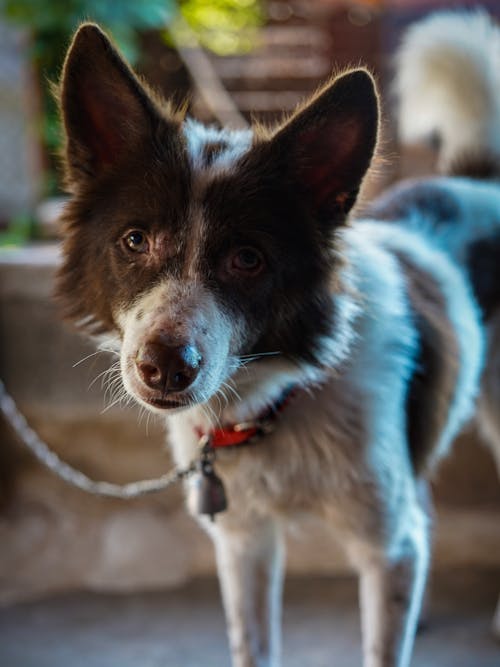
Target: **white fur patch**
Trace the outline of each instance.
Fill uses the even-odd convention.
[[[139,379],[135,362],[142,346],[155,337],[164,337],[168,341],[176,341],[175,345],[194,345],[203,360],[200,370],[188,391],[190,403],[204,403],[217,391],[230,372],[236,361],[230,350],[231,341],[238,324],[230,320],[220,308],[210,292],[199,283],[186,281],[186,282],[165,279],[140,296],[129,308],[118,311],[115,316],[123,332],[123,337],[120,354],[123,383],[127,392],[146,407],[165,415],[164,410],[158,410],[145,400],[153,393]],[[137,317],[140,310],[144,313],[142,318]]]
[[[427,211],[421,207],[418,197],[414,199],[414,206],[406,206],[402,218],[391,223],[391,230],[398,224],[429,244],[429,248],[439,248],[464,268],[467,258],[468,249],[473,242],[489,237],[500,232],[500,188],[496,182],[490,182],[461,177],[443,177],[426,180],[410,181],[394,187],[391,193],[396,193],[403,186],[405,190],[404,197],[411,201],[410,195],[413,182],[415,188],[425,187],[427,183],[438,188],[435,195],[438,208],[441,191],[445,191],[456,205],[457,211],[455,218],[437,223],[430,210],[427,216]],[[393,199],[398,194],[392,194]]]
[[[253,134],[251,130],[237,130],[219,129],[213,126],[205,126],[192,119],[187,119],[182,127],[187,144],[189,157],[192,167],[196,170],[203,170],[206,166],[206,158],[203,152],[208,145],[221,143],[226,146],[220,152],[216,154],[210,164],[209,169],[215,171],[227,169],[250,148]]]
[[[484,338],[480,320],[480,314],[468,282],[459,266],[451,262],[441,248],[432,245],[432,239],[426,239],[396,225],[386,225],[378,222],[372,223],[368,222],[360,224],[367,238],[382,242],[385,246],[402,252],[436,280],[443,294],[447,307],[447,314],[453,326],[457,340],[460,356],[459,370],[454,399],[449,411],[447,424],[441,435],[439,445],[436,449],[435,460],[441,458],[446,452],[451,442],[464,424],[473,414],[483,362],[484,350]]]
[[[394,256],[379,243],[367,224],[358,223],[345,231],[344,237],[347,242],[348,263],[352,268],[352,280],[362,298],[361,306],[362,314],[356,324],[356,330],[359,340],[352,351],[345,379],[346,385],[353,385],[363,398],[363,404],[359,409],[363,411],[369,440],[366,445],[374,467],[379,470],[380,476],[389,478],[406,477],[410,469],[409,454],[406,459],[407,469],[395,469],[391,461],[391,451],[408,452],[406,444],[405,408],[407,384],[414,367],[417,348],[417,337],[406,296],[404,280],[400,267]],[[399,484],[387,484],[388,488],[399,489]]]

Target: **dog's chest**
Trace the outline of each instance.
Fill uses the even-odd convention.
[[[360,397],[353,391],[342,390],[333,382],[311,395],[305,393],[295,398],[277,420],[273,432],[251,443],[233,448],[218,450],[215,466],[226,487],[230,513],[253,512],[266,514],[270,512],[289,517],[302,512],[326,515],[332,513],[332,507],[345,508],[346,504],[358,504],[363,508],[373,502],[374,490],[377,486],[367,450],[366,428],[359,407]],[[196,456],[200,431],[206,426],[202,410],[195,410],[169,419],[170,440],[178,465],[186,466]],[[357,514],[349,508],[353,518]]]

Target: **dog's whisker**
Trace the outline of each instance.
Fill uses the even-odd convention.
[[[109,371],[109,369],[103,371],[96,376],[89,384],[87,387],[87,391],[91,391],[90,390],[95,384],[98,380],[105,377],[105,376]]]
[[[122,382],[121,377],[116,377],[109,382],[106,388],[105,395],[105,401],[114,401],[119,395],[121,398],[122,401],[128,395],[123,386]]]
[[[115,405],[118,403],[123,401],[123,397],[121,393],[117,394],[118,393],[115,393],[107,399],[104,412],[105,411],[111,406]]]
[[[224,408],[228,406],[229,402],[228,397],[224,390],[223,386],[221,385],[216,393],[217,398],[219,401],[219,406],[221,410],[221,412],[223,408],[220,406],[220,399],[221,397],[224,401]]]
[[[278,356],[283,353],[280,351],[272,351],[270,352],[256,353],[245,355],[239,355],[239,360],[246,362],[250,362],[256,360],[260,358],[271,356]]]
[[[127,393],[124,399],[123,400],[123,406],[126,407],[127,407],[135,402],[135,399]]]
[[[102,378],[103,382],[101,386],[103,386],[103,384],[106,380],[108,375],[111,376],[115,373],[120,373],[119,365],[113,364],[111,367],[103,371],[96,376],[87,387],[87,390],[90,390],[98,380]]]
[[[277,351],[259,352],[241,355],[239,355],[239,359],[244,359],[250,357],[259,357],[263,356],[280,355],[282,351]]]
[[[217,415],[212,407],[208,402],[203,402],[205,403],[200,404],[201,409],[204,414],[211,424],[212,426],[219,427],[221,426],[220,416]]]
[[[219,392],[216,392],[213,396],[213,397],[217,402],[218,407],[218,411],[219,415],[221,414],[222,410],[222,405],[220,396]]]
[[[103,387],[106,386],[108,387],[118,383],[119,384],[122,380],[121,373],[116,369],[108,369],[108,371],[104,374],[102,379]]]
[[[78,361],[73,364],[71,368],[75,368],[86,361],[94,357],[99,354],[104,352],[108,352],[108,350],[99,349],[85,356]]]
[[[119,362],[117,362],[111,366],[105,371],[101,374],[105,377],[109,376],[108,379],[109,379],[115,376],[121,376],[121,371],[120,367]]]
[[[248,358],[241,360],[240,363],[239,367],[245,367],[257,360],[260,358],[258,357],[248,357]]]
[[[236,400],[241,401],[242,399],[241,395],[238,392],[235,387],[231,384],[231,380],[228,381],[230,382],[223,382],[222,385],[224,387],[234,396]]]
[[[146,428],[146,436],[149,437],[149,427],[150,421],[153,415],[152,414],[150,411],[147,411]]]
[[[99,351],[107,353],[114,356],[120,357],[120,353],[119,350],[111,348],[103,347],[99,347]]]
[[[117,364],[110,367],[102,373],[102,376],[109,376],[110,378],[114,376],[120,376],[121,374],[121,370],[119,364]]]
[[[121,377],[117,377],[107,382],[104,397],[106,402],[109,397],[112,401],[116,395],[122,391],[125,391],[123,387]]]
[[[214,394],[214,398],[217,400],[217,404],[219,409],[219,414],[222,414],[224,408],[227,404],[227,400],[223,390],[222,387],[219,387],[219,390]],[[222,399],[226,400],[225,401],[225,405],[222,404]]]
[[[115,406],[123,402],[124,397],[123,396],[119,396],[116,400],[114,400],[102,410],[100,414],[104,414],[114,407]]]
[[[141,405],[139,409],[139,412],[137,418],[137,422],[139,426],[141,426],[143,419],[147,416],[148,412],[146,408],[145,407]]]

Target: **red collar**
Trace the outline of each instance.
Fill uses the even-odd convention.
[[[294,384],[286,388],[278,400],[269,408],[262,413],[254,420],[240,423],[219,428],[212,429],[207,435],[201,429],[197,429],[198,436],[201,438],[206,436],[212,449],[240,446],[248,444],[258,439],[271,432],[274,428],[276,420],[297,394],[298,387]]]

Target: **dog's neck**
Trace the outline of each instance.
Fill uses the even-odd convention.
[[[213,449],[221,449],[247,445],[257,441],[268,434],[274,431],[280,416],[288,407],[296,395],[300,392],[301,388],[298,384],[290,384],[282,393],[279,398],[251,420],[237,423],[224,423],[220,426],[209,428],[197,427],[197,434],[200,439],[206,439]]]
[[[325,372],[307,365],[292,361],[285,358],[278,357],[271,359],[263,359],[243,367],[236,372],[227,382],[223,392],[219,393],[208,402],[205,412],[214,416],[214,426],[232,425],[254,421],[279,404],[292,387],[296,390],[306,390],[321,383],[324,379]]]

